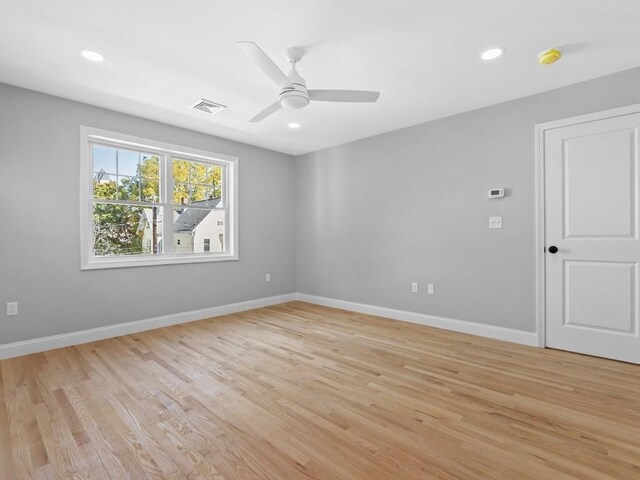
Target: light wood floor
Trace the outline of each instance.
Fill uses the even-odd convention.
[[[0,480],[37,479],[304,479],[386,480],[409,479],[607,480],[640,479],[640,366],[556,351],[537,349],[296,302],[9,360],[0,361]]]

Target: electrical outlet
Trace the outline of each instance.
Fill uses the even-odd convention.
[[[428,284],[427,287],[427,294],[430,295],[434,295],[434,285],[432,284]]]
[[[271,281],[271,277],[270,273],[267,273],[265,276],[265,282],[269,282]]]
[[[18,302],[13,301],[15,302],[7,302],[6,307],[6,315],[9,316],[13,316],[18,315]]]
[[[411,292],[414,293],[418,293],[418,283],[416,282],[412,282],[411,287]]]
[[[489,217],[489,228],[492,229],[501,229],[502,227],[502,217],[500,216],[498,217]]]

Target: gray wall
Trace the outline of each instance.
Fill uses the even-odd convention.
[[[0,84],[0,300],[0,344],[214,306],[295,291],[294,242],[294,159],[290,156],[6,85]],[[80,271],[79,238],[79,207],[80,125],[99,128],[239,157],[239,261],[85,271]],[[5,302],[19,300],[19,316],[5,317]],[[272,281],[265,284],[264,275],[271,272]]]
[[[530,331],[535,331],[534,242],[534,124],[640,102],[640,68],[606,77],[373,137],[298,157],[296,161],[296,279],[298,292]],[[489,201],[486,191],[492,187],[508,188],[507,198]],[[488,216],[504,217],[503,230],[488,230]],[[410,294],[411,281],[420,282],[420,294]],[[426,295],[426,283],[435,283],[435,296]]]
[[[10,86],[0,84],[0,305],[15,300],[20,302],[19,317],[0,316],[0,344],[298,291],[305,293],[520,329],[534,331],[534,124],[547,121],[640,102],[640,68],[626,72],[378,136],[295,158],[290,156]],[[79,126],[84,125],[240,157],[240,261],[228,262],[79,271]],[[485,195],[489,187],[507,187],[508,197],[490,202]],[[503,230],[487,229],[489,215],[503,215]],[[410,294],[410,281],[420,281],[420,294]],[[425,283],[435,283],[436,295],[427,297]],[[271,284],[263,281],[266,272],[273,274]]]

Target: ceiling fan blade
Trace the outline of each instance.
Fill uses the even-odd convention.
[[[309,90],[308,92],[310,100],[319,101],[342,102],[376,102],[380,94],[379,92],[371,91],[345,90]]]
[[[291,83],[287,77],[259,46],[253,42],[237,42],[238,46],[265,74],[281,88],[290,87]]]
[[[265,109],[259,113],[250,120],[251,123],[254,123],[259,122],[264,119],[281,109],[281,105],[280,102],[276,102]]]

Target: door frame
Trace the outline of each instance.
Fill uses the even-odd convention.
[[[558,128],[592,122],[611,118],[640,113],[640,104],[633,104],[627,106],[586,114],[538,124],[535,125],[535,249],[536,321],[537,343],[538,347],[546,347],[546,307],[545,284],[546,277],[545,258],[545,161],[544,155],[545,151],[544,139],[546,131]]]

